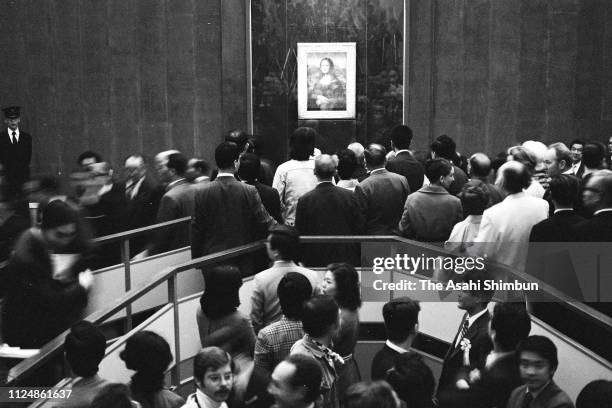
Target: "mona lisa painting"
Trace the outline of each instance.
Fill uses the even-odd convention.
[[[356,71],[356,43],[297,43],[298,79],[298,119],[355,119]]]

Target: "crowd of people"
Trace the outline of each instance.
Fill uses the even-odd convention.
[[[360,262],[358,248],[351,244],[299,246],[299,235],[399,235],[419,241],[440,243],[455,251],[486,257],[524,272],[530,242],[612,242],[612,173],[609,169],[611,147],[598,142],[544,143],[528,141],[493,157],[479,151],[468,157],[459,154],[452,138],[443,134],[433,141],[428,152],[411,151],[412,130],[403,124],[391,130],[389,145],[353,143],[332,155],[316,150],[317,131],[303,126],[289,136],[289,160],[276,167],[258,155],[257,144],[242,131],[232,131],[215,150],[215,166],[172,149],[156,154],[153,173],[143,155],[132,154],[125,158],[122,172],[116,172],[97,152],[87,151],[78,157],[79,169],[70,176],[70,190],[53,177],[28,178],[4,158],[5,177],[0,185],[1,201],[0,249],[1,253],[2,341],[23,348],[39,348],[78,320],[94,281],[91,270],[118,261],[112,251],[97,249],[90,238],[192,216],[191,231],[181,226],[131,241],[132,254],[136,259],[189,245],[194,258],[264,239],[271,266],[263,271],[260,260],[247,256],[203,271],[206,288],[196,317],[203,349],[194,359],[194,381],[197,391],[185,401],[164,388],[163,375],[173,358],[166,341],[155,333],[142,332],[130,339],[122,355],[127,367],[136,371],[128,388],[107,383],[96,376],[102,342],[96,328],[85,322],[76,323],[66,341],[66,354],[77,379],[72,388],[83,387],[84,406],[118,406],[127,399],[148,407],[198,406],[365,407],[373,406],[444,407],[480,406],[484,407],[573,406],[571,399],[551,381],[558,362],[554,343],[540,336],[529,336],[530,318],[523,306],[497,303],[491,315],[487,309],[492,293],[462,292],[458,306],[467,313],[444,360],[444,366],[437,384],[429,368],[411,347],[418,330],[419,303],[403,298],[385,304],[383,312],[388,341],[372,362],[371,382],[362,382],[353,354],[359,333],[360,285],[355,267]],[[255,275],[250,317],[238,312],[238,292],[244,276]],[[576,406],[590,407],[600,393],[609,392],[609,382],[588,386]],[[309,267],[328,265],[323,282]],[[18,124],[6,113],[10,136]],[[461,279],[485,279],[468,272]]]

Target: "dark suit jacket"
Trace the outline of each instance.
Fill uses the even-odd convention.
[[[21,184],[30,178],[30,166],[32,151],[32,140],[29,134],[20,130],[18,143],[12,145],[8,131],[5,127],[0,133],[0,163],[4,166],[4,170],[7,180],[14,183]]]
[[[530,405],[530,408],[574,408],[574,405],[568,395],[562,390],[552,381],[537,395]],[[526,394],[526,386],[522,385],[512,392],[508,401],[507,408],[521,408]]]
[[[481,187],[488,192],[489,196],[489,201],[486,208],[488,208],[500,202],[505,198],[505,194],[496,186],[488,182],[488,180],[476,178],[474,177],[468,181],[464,186],[465,187],[477,186]]]
[[[396,234],[398,224],[403,212],[403,207],[410,190],[407,180],[402,176],[392,172],[383,169],[375,171],[367,178],[355,187],[355,194],[358,200],[360,208],[364,216],[366,224],[366,234],[371,235],[383,235]]]
[[[144,180],[137,192],[136,197],[127,200],[127,204],[125,214],[125,221],[124,225],[126,230],[138,228],[154,224],[155,222],[159,204],[161,198],[165,192],[162,186],[161,186],[149,176],[145,176]],[[122,183],[123,192],[125,192],[125,183]]]
[[[477,368],[482,370],[485,363],[486,357],[492,349],[492,344],[488,334],[488,326],[490,318],[488,310],[476,320],[469,328],[465,336],[471,342],[470,357],[470,369]],[[448,387],[454,387],[458,378],[462,377],[464,368],[463,363],[463,352],[460,346],[455,347],[455,343],[462,330],[460,326],[456,335],[451,344],[443,362],[442,372],[440,378],[438,388],[439,393]]]
[[[194,258],[242,245],[265,237],[264,231],[275,222],[265,209],[256,188],[247,184],[237,181],[233,176],[221,176],[197,191],[195,195],[194,221],[192,225],[192,254]]]
[[[394,365],[395,358],[400,355],[400,353],[392,349],[385,344],[375,355],[372,361],[371,370],[371,381],[381,380],[385,380],[386,376],[387,370],[391,369]]]
[[[516,355],[513,351],[511,354],[501,357],[497,360],[489,367],[481,371],[481,379],[472,384],[468,390],[461,390],[449,387],[438,396],[439,404],[439,408],[461,408],[465,407],[476,408],[489,408],[494,407],[505,408],[511,393],[514,389],[522,384],[518,362]]]
[[[584,242],[612,242],[612,211],[606,211],[595,215],[591,218],[574,225],[574,231],[577,241]]]
[[[453,195],[456,195],[460,193],[464,185],[468,182],[468,178],[466,174],[462,169],[455,165],[453,165],[454,171],[454,180],[451,184],[448,189],[449,193]]]
[[[355,196],[351,191],[336,186],[329,182],[324,182],[319,184],[312,190],[305,194],[299,199],[296,210],[296,221],[295,226],[302,235],[357,235],[363,233],[364,221]],[[303,254],[306,265],[319,265],[324,266],[329,263],[346,261],[354,265],[359,262],[359,254],[354,244],[339,245],[323,244],[321,245],[306,245]]]
[[[409,152],[405,151],[399,153],[392,159],[387,162],[386,168],[390,171],[405,176],[410,187],[410,191],[414,192],[418,190],[422,187],[424,176],[424,168]]]
[[[158,209],[156,218],[156,222],[160,223],[184,217],[192,217],[194,213],[194,198],[196,189],[190,183],[183,179],[170,187],[170,188],[162,197]],[[180,225],[176,227],[159,231],[154,239],[151,254],[156,254],[191,245],[190,244],[190,227],[185,225]]]
[[[280,203],[280,199],[278,191],[268,185],[259,182],[255,182],[254,184],[248,183],[254,186],[257,190],[264,206],[270,215],[279,223],[283,223],[281,212]]]
[[[575,241],[575,233],[573,229],[574,226],[586,220],[573,210],[566,210],[557,212],[557,213],[533,226],[530,235],[530,242],[571,242]]]

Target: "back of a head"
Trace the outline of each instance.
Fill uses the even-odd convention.
[[[354,311],[361,307],[361,298],[359,276],[356,270],[351,264],[344,262],[334,263],[327,266],[326,269],[333,273],[336,288],[334,297],[340,308],[346,309]]]
[[[405,402],[407,407],[414,408],[428,408],[432,407],[432,400],[435,387],[435,380],[431,370],[417,353],[404,353],[395,357],[393,368],[387,372],[386,380],[396,392],[399,398]]]
[[[119,383],[113,383],[107,385],[100,389],[94,398],[91,403],[90,408],[133,408],[130,396],[130,391],[127,385]]]
[[[482,185],[468,185],[466,184],[458,196],[460,198],[465,215],[481,215],[487,207],[489,200],[489,193]]]
[[[508,154],[511,155],[513,160],[522,164],[527,168],[529,172],[533,172],[538,163],[537,157],[529,150],[521,146],[516,146],[509,149]]]
[[[500,346],[503,351],[511,351],[515,350],[519,342],[525,340],[528,336],[531,329],[531,320],[529,314],[526,309],[524,304],[520,303],[497,303],[493,310],[493,314],[490,321],[490,329],[495,332],[494,341]]]
[[[68,203],[60,200],[53,200],[43,207],[42,212],[41,229],[52,229],[64,225],[75,223],[78,221],[78,214],[76,210],[71,207]]]
[[[226,143],[227,142],[231,142],[235,143],[240,151],[243,151],[245,146],[248,142],[248,138],[247,134],[243,131],[238,129],[233,129],[235,130],[231,130],[225,138]]]
[[[312,337],[320,337],[328,333],[331,327],[332,326],[338,324],[339,309],[337,304],[332,297],[324,295],[319,295],[311,298],[307,301],[304,304],[302,312],[302,321],[304,332],[308,334]]]
[[[604,169],[592,173],[591,179],[589,184],[594,184],[601,192],[601,202],[604,207],[608,208],[612,206],[612,170]]]
[[[476,268],[467,269],[461,276],[460,281],[468,284],[470,288],[480,288],[468,291],[472,296],[480,298],[482,303],[488,304],[491,300],[495,292],[495,289],[486,289],[485,281],[486,282],[491,280],[491,276],[486,268],[479,269],[475,267]]]
[[[573,207],[578,202],[579,196],[579,183],[577,178],[571,175],[561,174],[562,175],[552,177],[549,186],[550,193],[552,200],[561,205]]]
[[[384,381],[376,381],[374,382],[361,382],[351,385],[346,391],[343,400],[343,406],[346,408],[399,408],[397,397],[389,384]]]
[[[269,234],[268,241],[271,249],[278,251],[282,260],[293,261],[297,259],[299,252],[299,248],[300,238],[297,229],[291,226],[285,225],[275,225],[269,229]]]
[[[362,144],[358,142],[353,142],[346,147],[354,152],[357,159],[358,163],[362,164],[364,159],[364,150],[365,150]]]
[[[357,159],[355,154],[352,150],[348,149],[342,149],[336,153],[338,160],[337,170],[339,178],[342,180],[347,180],[351,179],[354,172],[357,166]]]
[[[309,280],[303,275],[297,272],[289,272],[280,281],[277,288],[277,293],[282,312],[286,318],[296,320],[301,320],[302,316],[303,306],[306,301],[312,297],[313,289]]]
[[[151,373],[152,374],[159,373],[163,374],[172,360],[173,359],[169,345],[166,340],[155,332],[145,330],[138,332],[127,340],[125,348],[120,354],[121,359],[125,362],[127,368],[139,372]]]
[[[197,169],[204,175],[208,175],[210,172],[210,165],[205,160],[201,159],[196,159],[193,164],[193,167]]]
[[[212,268],[205,276],[205,290],[200,300],[203,313],[209,318],[213,319],[228,315],[234,312],[240,304],[239,290],[242,285],[242,276],[240,270],[236,267],[232,265],[219,265]]]
[[[238,160],[239,154],[239,150],[236,144],[232,142],[224,142],[219,144],[215,150],[215,161],[219,169],[229,169],[233,167],[236,160]]]
[[[431,145],[431,149],[436,155],[438,157],[444,158],[452,162],[455,158],[456,154],[456,144],[450,136],[446,135],[439,135],[436,139]]]
[[[584,145],[582,155],[582,161],[586,167],[592,169],[596,169],[601,167],[605,154],[606,149],[604,145],[600,143],[596,142],[589,142]]]
[[[249,182],[253,182],[259,177],[261,166],[261,162],[258,156],[252,153],[244,153],[240,158],[240,165],[238,171],[238,175],[240,179]]]
[[[295,371],[290,381],[291,386],[294,388],[301,388],[306,390],[304,398],[306,403],[310,403],[314,402],[319,398],[321,391],[320,387],[322,379],[322,374],[320,365],[315,359],[309,356],[301,354],[294,354],[288,356],[285,361],[291,364],[295,367]]]
[[[98,163],[102,161],[102,156],[98,153],[91,150],[87,150],[79,155],[77,161],[77,162],[80,166],[84,160],[88,159],[93,163]]]
[[[528,140],[523,143],[522,146],[524,148],[533,155],[537,163],[542,161],[547,150],[547,146],[543,143],[539,141]]]
[[[540,356],[549,362],[550,365],[553,370],[557,368],[558,364],[558,360],[557,349],[553,342],[548,337],[537,335],[533,335],[518,343],[517,350],[520,359],[520,353],[526,351],[538,354]]]
[[[425,174],[428,180],[433,184],[439,182],[440,177],[449,175],[453,169],[451,162],[446,159],[442,158],[435,158],[427,161],[425,167]]]
[[[233,364],[231,356],[225,351],[219,347],[212,346],[204,348],[194,357],[193,366],[194,378],[201,381],[204,376],[209,369],[215,371],[229,363],[233,370]]]
[[[383,145],[373,143],[369,145],[365,152],[365,159],[368,167],[373,168],[381,167],[385,164],[386,154],[387,154],[386,150]]]
[[[103,334],[95,325],[90,322],[82,320],[76,323],[72,326],[70,331],[66,336],[64,343],[64,350],[66,354],[66,358],[74,374],[83,377],[90,377],[98,372],[98,366],[105,354],[106,344],[106,340]]]
[[[316,132],[313,128],[307,127],[298,127],[292,134],[289,141],[290,150],[289,155],[290,159],[301,161],[308,160],[313,153],[315,145]]]
[[[577,397],[575,407],[578,408],[608,408],[612,406],[612,381],[600,379],[600,380],[591,381],[581,390]]]
[[[415,335],[415,327],[418,323],[418,318],[420,310],[420,306],[418,302],[407,297],[400,297],[386,303],[383,307],[383,317],[385,325],[387,339],[395,343],[400,343],[404,341],[411,335]]]
[[[491,160],[486,154],[482,153],[474,153],[469,159],[470,172],[473,177],[483,178],[488,177],[491,171]]]
[[[563,143],[559,142],[548,145],[548,149],[554,150],[557,163],[565,162],[565,167],[570,167],[572,163],[572,158],[570,149]]]
[[[496,182],[497,185],[510,194],[515,194],[522,191],[530,185],[531,181],[531,176],[526,166],[517,161],[510,161],[502,165],[498,171],[498,178]]]
[[[409,149],[410,147],[413,136],[413,133],[411,128],[405,125],[398,125],[392,129],[391,134],[391,139],[393,143],[395,148],[399,150]]]
[[[320,179],[326,180],[333,178],[336,173],[337,169],[337,163],[332,156],[325,154],[320,154],[315,160],[315,166],[314,171],[316,176]]]
[[[188,160],[186,156],[181,153],[173,153],[168,156],[168,160],[166,165],[168,169],[173,169],[177,175],[181,177],[185,174],[187,167]]]

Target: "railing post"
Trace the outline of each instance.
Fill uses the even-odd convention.
[[[124,239],[121,244],[121,257],[124,267],[124,271],[125,291],[127,292],[131,290],[131,279],[130,250],[129,239]],[[132,306],[127,304],[126,309],[125,332],[129,332],[132,328]]]
[[[172,303],[173,307],[174,325],[174,341],[175,345],[174,352],[174,357],[175,363],[171,370],[171,384],[176,386],[180,384],[180,364],[181,360],[180,347],[180,336],[178,295],[177,286],[178,277],[176,271],[168,278],[168,301]]]

